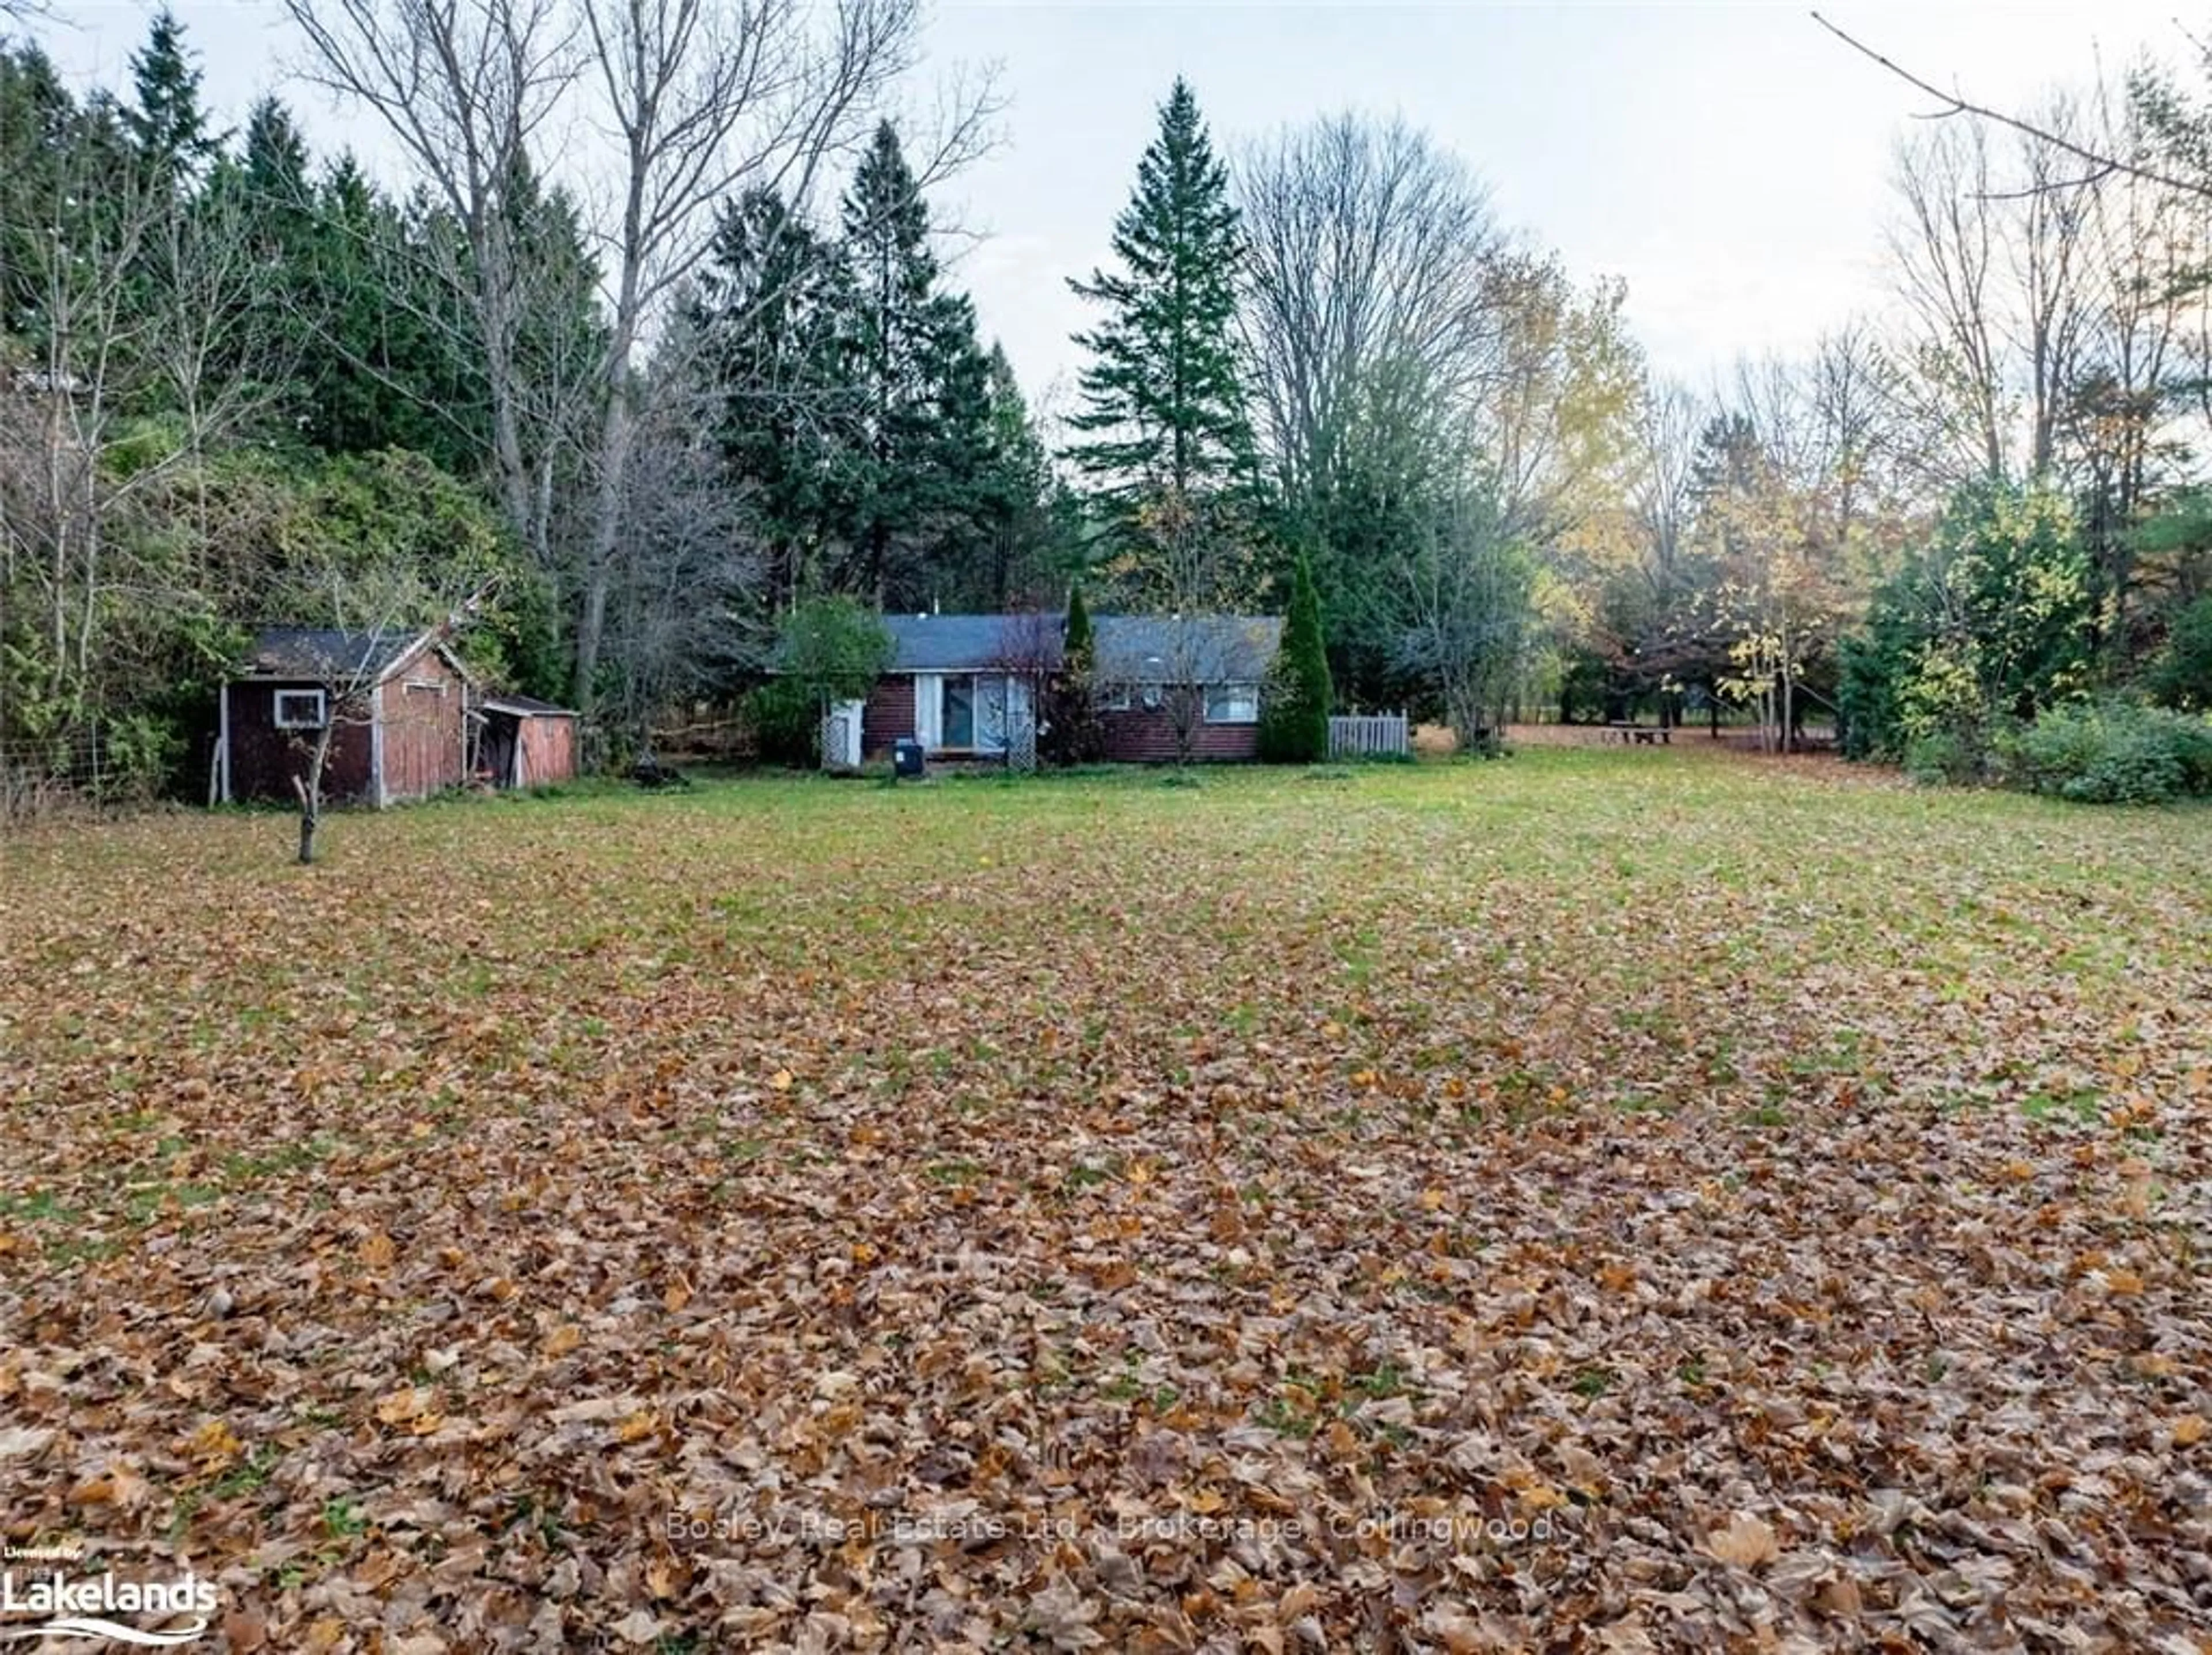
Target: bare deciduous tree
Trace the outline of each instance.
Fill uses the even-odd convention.
[[[1458,160],[1401,120],[1382,124],[1346,113],[1281,135],[1244,153],[1234,177],[1249,251],[1242,323],[1251,362],[1263,441],[1286,491],[1327,487],[1346,457],[1362,407],[1383,369],[1419,378],[1435,417],[1462,408],[1496,347],[1498,324],[1486,271],[1503,245],[1484,190]]]
[[[578,72],[574,30],[553,0],[286,0],[287,9],[314,49],[313,80],[373,111],[398,141],[434,198],[459,227],[469,254],[465,288],[476,324],[491,420],[493,467],[507,520],[544,569],[554,563],[539,485],[526,452],[521,343],[528,277],[518,237],[522,198],[534,177],[532,144]]]
[[[1530,648],[1534,566],[1497,501],[1470,486],[1442,504],[1423,538],[1401,557],[1397,571],[1407,620],[1401,646],[1404,665],[1435,684],[1462,752],[1496,751],[1497,733]]]
[[[283,365],[270,359],[253,302],[259,282],[240,222],[218,200],[182,204],[124,163],[88,177],[99,152],[81,145],[41,187],[0,201],[0,209],[48,227],[46,234],[21,237],[18,277],[34,296],[21,350],[0,386],[0,593],[28,598],[40,644],[33,672],[0,672],[0,694],[13,679],[20,704],[0,708],[0,726],[62,729],[86,713],[95,671],[116,628],[118,594],[197,601],[210,540],[203,534],[180,565],[154,572],[137,563],[114,527],[134,498],[154,491],[262,405]],[[184,441],[149,445],[125,413],[151,398],[173,402],[184,417]],[[113,463],[123,442],[135,445],[131,465]]]
[[[634,443],[626,473],[629,496],[624,518],[629,554],[609,611],[609,641],[625,666],[619,691],[604,710],[628,731],[643,732],[655,715],[673,703],[726,691],[742,666],[756,660],[769,641],[743,599],[758,590],[764,575],[764,551],[748,524],[743,499],[726,486],[714,440],[712,393],[704,388],[693,356],[699,344],[696,332],[678,326],[664,338],[639,387]]]
[[[714,233],[710,208],[743,190],[761,186],[804,203],[824,165],[850,149],[920,56],[921,0],[845,0],[825,9],[799,0],[579,0],[599,111],[620,142],[612,205],[601,228],[606,252],[609,313],[602,429],[594,454],[597,476],[576,645],[576,697],[590,710],[626,499],[624,482],[636,424],[633,357],[662,300],[702,262]],[[973,155],[986,139],[992,104],[988,88],[955,106],[922,178],[935,176]]]
[[[672,292],[698,267],[712,237],[711,208],[739,191],[759,185],[804,202],[822,171],[846,154],[920,58],[923,0],[286,0],[320,59],[319,79],[376,111],[465,232],[492,406],[496,467],[509,519],[549,564],[547,472],[527,462],[523,423],[530,415],[519,358],[523,271],[516,240],[515,190],[533,173],[541,134],[558,111],[612,140],[611,165],[586,148],[566,156],[568,170],[592,188],[606,305],[604,351],[591,380],[599,423],[583,463],[590,492],[577,573],[574,690],[580,706],[591,711],[633,490],[627,481],[640,420],[636,360]],[[926,181],[969,158],[987,142],[994,102],[988,82],[948,94],[933,155],[917,172]]]

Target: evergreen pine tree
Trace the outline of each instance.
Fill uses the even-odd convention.
[[[959,572],[948,565],[979,540],[991,441],[988,365],[976,341],[974,307],[967,296],[940,290],[939,265],[930,247],[927,209],[891,124],[884,122],[856,169],[843,209],[843,251],[850,278],[845,332],[854,391],[850,444],[836,478],[850,560],[844,585],[892,609],[917,608],[942,597]]]
[[[1053,483],[1049,461],[1004,347],[994,344],[986,365],[990,446],[981,492],[985,518],[982,551],[961,588],[960,606],[996,612],[1049,602],[1049,592],[1066,574],[1058,522],[1048,503]]]
[[[1261,758],[1274,763],[1315,763],[1328,757],[1329,717],[1334,697],[1319,599],[1307,560],[1302,553],[1296,562],[1291,599],[1280,650],[1269,685],[1259,736]]]
[[[416,448],[455,475],[468,475],[479,465],[489,445],[487,395],[463,311],[437,272],[453,269],[454,228],[421,198],[406,208],[380,194],[349,154],[332,164],[315,196],[308,255],[288,278],[295,283],[295,320],[301,333],[295,407],[299,436],[331,454],[366,453],[388,447]]]
[[[1080,583],[1071,587],[1062,638],[1062,666],[1054,684],[1046,715],[1044,751],[1050,762],[1062,764],[1091,762],[1103,752],[1103,731],[1097,712],[1095,634]]]
[[[305,140],[288,108],[275,97],[264,97],[255,104],[249,116],[242,159],[243,181],[253,198],[272,210],[306,215],[312,210],[313,189],[309,173],[309,155]]]
[[[199,96],[202,76],[184,45],[184,28],[166,7],[154,15],[145,46],[131,58],[136,102],[123,111],[125,125],[149,180],[158,187],[185,191],[220,149],[222,139],[209,133]]]
[[[78,107],[48,56],[34,43],[0,43],[0,333],[35,335],[49,294],[40,270],[53,249],[52,238],[59,207],[72,199],[67,183],[73,143],[81,124]]]
[[[831,531],[830,499],[834,460],[842,447],[853,397],[844,329],[850,302],[848,271],[840,256],[773,189],[759,186],[726,206],[696,302],[724,465],[731,482],[749,498],[769,560],[767,607],[777,614],[828,588],[826,572],[808,561]]]
[[[1140,160],[1137,188],[1116,223],[1112,246],[1121,269],[1070,283],[1075,293],[1107,311],[1099,326],[1075,339],[1093,356],[1079,377],[1083,405],[1069,423],[1084,437],[1067,450],[1068,458],[1099,502],[1115,553],[1160,602],[1182,603],[1193,595],[1163,566],[1178,559],[1164,520],[1188,528],[1197,514],[1214,517],[1250,476],[1252,439],[1232,331],[1242,240],[1225,167],[1215,155],[1189,85],[1178,78],[1161,112],[1159,133]]]

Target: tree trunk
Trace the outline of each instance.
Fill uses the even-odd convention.
[[[609,405],[602,435],[599,483],[586,562],[583,601],[576,639],[574,694],[579,712],[588,719],[595,710],[596,677],[604,636],[608,599],[623,507],[623,484],[631,438],[628,386],[626,382],[610,387]]]
[[[312,750],[307,777],[294,775],[293,786],[300,804],[298,861],[302,867],[313,864],[319,820],[320,788],[336,726],[337,708],[333,705]]]
[[[598,488],[586,557],[584,604],[576,640],[574,695],[579,713],[588,721],[595,709],[595,681],[603,640],[609,587],[624,512],[626,473],[635,435],[631,364],[641,307],[640,184],[634,169],[625,224],[622,275],[611,334],[602,367],[606,402],[601,430]]]

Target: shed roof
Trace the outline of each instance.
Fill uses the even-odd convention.
[[[519,694],[500,694],[485,698],[481,703],[483,710],[506,713],[521,716],[576,717],[576,711],[538,698]]]
[[[380,679],[425,642],[428,635],[418,630],[354,630],[323,628],[273,627],[263,629],[257,636],[246,666],[245,676],[266,678],[294,678],[327,682]]]

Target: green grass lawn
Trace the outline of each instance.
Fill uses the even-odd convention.
[[[10,1127],[0,1187],[0,1536],[185,1558],[222,1583],[234,1648],[1578,1648],[2057,1647],[2055,1627],[2147,1650],[2208,1623],[2212,1353],[2212,810],[2098,811],[1684,750],[1534,750],[1500,764],[884,784],[806,779],[461,802],[330,819],[322,867],[295,868],[284,817],[179,815],[41,829],[0,845],[0,1086]]]

